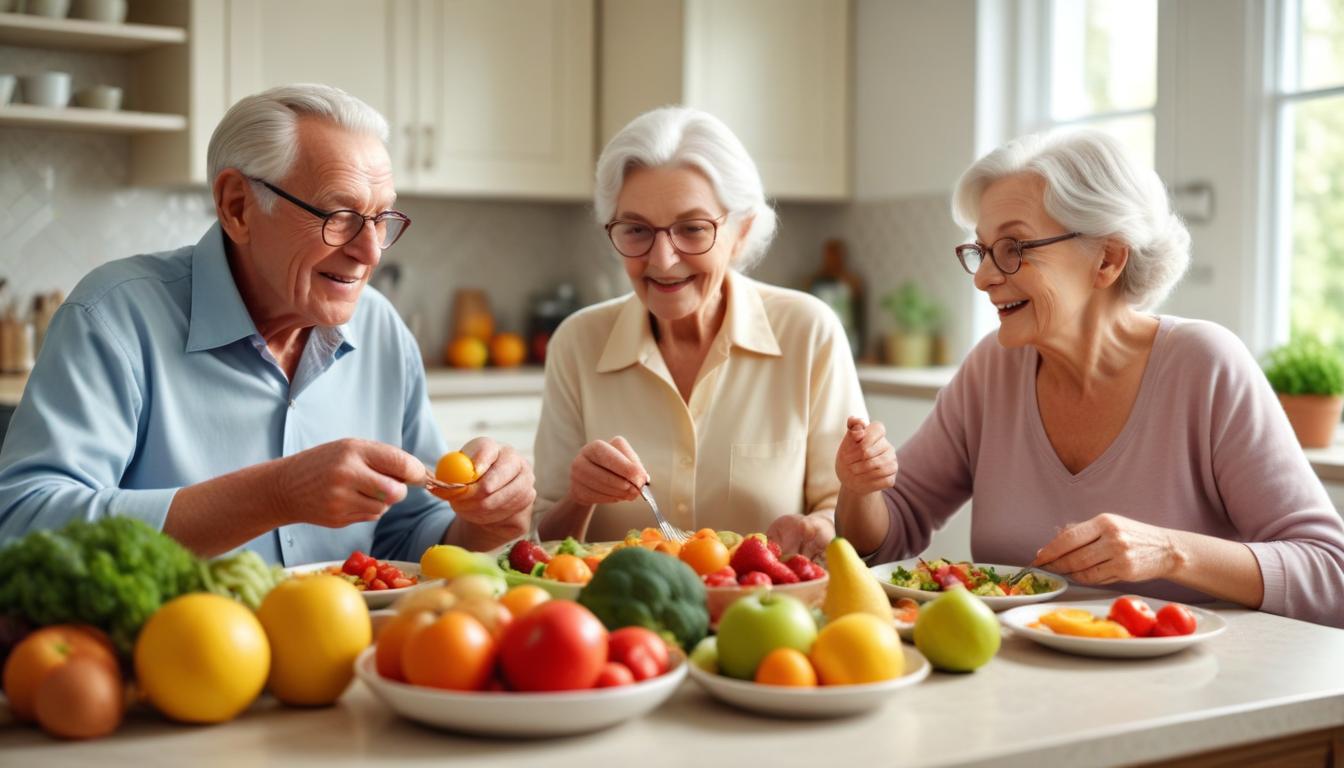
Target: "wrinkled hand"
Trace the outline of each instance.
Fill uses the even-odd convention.
[[[649,476],[630,444],[623,437],[617,436],[608,441],[596,440],[584,445],[571,465],[570,496],[576,503],[583,505],[606,504],[632,500],[639,497],[641,487],[649,481]]]
[[[835,463],[836,474],[843,488],[859,497],[894,486],[898,469],[895,449],[886,438],[884,426],[879,422],[865,423],[861,418],[849,417],[847,424],[847,431],[837,451]]]
[[[1087,521],[1069,526],[1041,549],[1031,565],[1069,578],[1081,584],[1102,585],[1122,581],[1146,581],[1171,577],[1179,565],[1180,556],[1170,530],[1140,522],[1116,514],[1101,514]]]
[[[787,556],[793,553],[802,554],[810,559],[814,559],[823,552],[826,546],[836,535],[834,524],[828,516],[821,514],[788,514],[777,518],[771,523],[766,532],[767,538],[778,542],[783,553]]]
[[[418,483],[423,479],[424,467],[414,456],[392,445],[368,440],[342,439],[305,450],[275,462],[277,503],[288,521],[338,528],[379,519],[388,508],[406,497],[408,483]]]
[[[472,460],[478,478],[466,488],[430,489],[434,495],[450,502],[458,518],[507,539],[526,535],[530,528],[532,505],[535,499],[535,480],[531,466],[513,447],[499,444],[489,437],[477,437],[466,443],[460,450]]]

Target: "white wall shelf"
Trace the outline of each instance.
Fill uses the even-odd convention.
[[[49,18],[26,14],[0,13],[0,44],[27,47],[108,52],[129,52],[185,43],[188,33],[183,28],[142,24],[99,22],[79,19]]]
[[[76,107],[53,108],[19,104],[0,106],[0,126],[23,127],[44,127],[132,134],[173,132],[184,131],[187,126],[187,119],[180,115],[124,111],[101,110]]]

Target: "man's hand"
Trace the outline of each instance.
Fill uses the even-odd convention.
[[[342,439],[305,450],[275,462],[273,492],[277,501],[276,508],[282,510],[289,523],[306,523],[333,528],[377,520],[393,505],[406,497],[408,483],[420,483],[424,474],[424,466],[414,456],[392,445],[368,440]]]
[[[464,445],[461,450],[472,459],[478,479],[466,488],[454,489],[432,489],[433,494],[450,502],[459,519],[502,541],[524,535],[530,530],[532,505],[536,497],[534,474],[529,464],[511,446],[502,446],[489,437],[477,437]]]

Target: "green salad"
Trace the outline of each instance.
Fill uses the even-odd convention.
[[[1058,589],[1058,582],[1032,571],[1012,585],[1008,585],[1006,576],[1000,576],[992,566],[979,566],[969,562],[954,562],[940,558],[926,561],[921,559],[912,571],[900,566],[892,573],[890,583],[900,587],[930,592],[939,592],[959,583],[976,595],[997,597],[1023,595],[1037,595]]]

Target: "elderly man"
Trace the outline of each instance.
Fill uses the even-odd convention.
[[[364,103],[332,87],[295,84],[248,97],[230,109],[210,139],[208,163],[218,221],[194,247],[111,262],[87,275],[55,316],[0,455],[0,542],[36,528],[56,528],[69,521],[121,514],[145,520],[205,557],[245,546],[272,562],[291,564],[342,558],[358,548],[382,558],[417,559],[428,546],[444,541],[484,550],[527,531],[534,494],[532,471],[516,452],[482,437],[465,444],[481,476],[475,485],[450,497],[453,507],[423,490],[424,464],[445,452],[445,441],[432,421],[418,347],[390,303],[365,285],[384,252],[404,233],[411,221],[396,210],[385,119]]]

